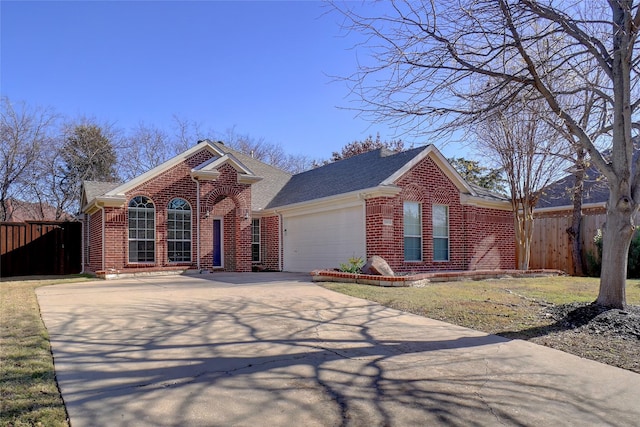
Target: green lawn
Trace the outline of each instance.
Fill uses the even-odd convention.
[[[386,306],[490,333],[519,331],[553,323],[540,315],[541,308],[549,304],[559,304],[594,301],[598,295],[599,278],[579,278],[562,276],[519,279],[504,279],[432,283],[420,288],[399,288],[337,283],[323,283],[326,288],[353,296],[377,302]],[[627,280],[627,304],[640,305],[640,280]]]
[[[0,284],[0,425],[16,427],[21,426],[68,426],[66,411],[57,386],[48,335],[40,316],[39,307],[35,293],[35,288],[46,285],[74,281],[85,281],[86,277],[66,277],[59,279],[43,279],[16,281],[4,279]]]

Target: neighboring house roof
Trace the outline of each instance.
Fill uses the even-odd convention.
[[[573,189],[575,185],[575,175],[568,175],[549,185],[543,189],[539,200],[535,209],[569,208],[573,206]],[[583,205],[594,204],[603,204],[608,200],[609,192],[606,180],[594,166],[590,166],[585,172],[583,188]]]
[[[72,216],[65,212],[64,212],[60,218],[56,219],[56,208],[47,203],[21,201],[14,198],[10,198],[4,201],[7,209],[7,217],[5,221],[10,222],[14,222],[37,221],[41,220],[46,221],[52,221],[56,220],[61,221],[73,220]]]
[[[575,176],[570,174],[549,185],[542,190],[541,196],[536,207],[537,210],[543,209],[548,210],[561,210],[573,208],[573,189],[575,185]],[[608,201],[609,195],[609,190],[606,178],[602,174],[592,163],[585,171],[585,175],[583,185],[583,198],[582,202],[583,206],[588,205],[603,205]],[[636,148],[632,162],[637,165],[640,158],[640,148]],[[605,157],[609,154],[605,152]]]

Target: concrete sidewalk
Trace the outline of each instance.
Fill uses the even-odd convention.
[[[513,341],[386,308],[366,301],[331,292],[309,282],[309,276],[272,273],[220,274],[191,277],[165,277],[58,285],[37,289],[42,315],[50,335],[58,380],[73,427],[104,426],[500,426],[637,426],[640,422],[640,375],[522,341]]]

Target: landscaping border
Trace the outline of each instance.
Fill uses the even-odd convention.
[[[537,269],[533,270],[489,270],[455,271],[423,273],[394,276],[385,276],[350,273],[332,270],[315,270],[311,272],[312,281],[317,282],[336,282],[366,284],[368,285],[388,287],[413,287],[422,286],[432,282],[440,282],[470,280],[480,280],[506,278],[513,277],[537,277],[567,275],[564,271],[548,269]]]

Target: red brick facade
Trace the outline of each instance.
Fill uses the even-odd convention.
[[[266,269],[276,271],[281,270],[280,260],[282,256],[282,253],[280,245],[280,218],[277,216],[269,216],[260,219],[261,231],[261,264]]]
[[[461,205],[459,190],[435,163],[429,156],[395,182],[403,189],[397,197],[377,197],[366,200],[366,236],[367,258],[376,255],[383,257],[396,272],[422,272],[448,270],[510,269],[515,267],[515,245],[512,213],[510,211]],[[422,217],[422,261],[405,261],[404,252],[403,205],[405,201],[420,202]],[[434,261],[433,248],[433,228],[432,209],[435,204],[449,206],[449,261]]]
[[[204,174],[198,178],[192,178],[193,170],[214,158],[215,154],[207,150],[202,150],[133,187],[124,187],[124,200],[119,207],[102,206],[96,205],[87,216],[85,269],[110,274],[180,269],[201,269],[245,272],[252,270],[252,215],[257,213],[251,211],[252,188],[250,183],[241,179],[235,167],[227,162],[217,167],[215,177]],[[378,196],[361,199],[365,209],[366,258],[377,255],[386,259],[394,270],[400,272],[416,272],[499,269],[515,269],[515,243],[512,213],[508,210],[487,207],[491,203],[462,203],[460,190],[431,157],[426,156],[393,183],[401,191],[393,196]],[[129,203],[135,196],[144,196],[152,201],[155,208],[155,259],[151,262],[130,262],[129,245]],[[183,198],[191,206],[191,262],[170,262],[168,254],[168,206],[173,198]],[[260,269],[282,270],[283,251],[281,231],[281,217],[272,210],[260,213]],[[421,260],[408,262],[404,258],[403,205],[405,201],[418,202],[421,208],[422,246]],[[434,261],[432,212],[434,205],[446,205],[449,213],[449,259],[445,261]],[[214,266],[214,224],[221,220],[223,245],[221,266]]]
[[[219,168],[220,176],[214,181],[200,181],[200,212],[196,212],[198,184],[190,176],[191,169],[210,159],[212,154],[204,150],[153,178],[126,192],[126,201],[122,207],[104,207],[104,232],[102,226],[102,209],[90,215],[88,243],[90,248],[86,268],[93,272],[118,273],[189,268],[213,269],[213,219],[222,219],[223,233],[223,269],[231,271],[251,271],[251,190],[249,184],[239,184],[237,171],[227,163]],[[136,196],[146,196],[153,202],[155,209],[155,260],[151,262],[130,262],[128,239],[128,202]],[[170,262],[168,258],[167,235],[167,219],[169,202],[176,197],[187,201],[191,208],[191,262]],[[198,220],[200,233],[200,259],[198,264],[197,249]],[[103,231],[105,244],[101,245]]]

